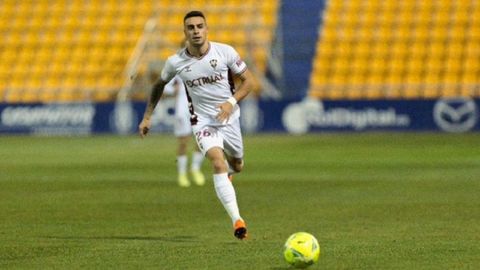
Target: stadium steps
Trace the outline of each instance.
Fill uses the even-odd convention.
[[[283,59],[282,57],[285,89],[283,96],[290,98],[294,98],[303,97],[307,94],[309,77],[312,69],[312,59],[315,54],[316,41],[318,36],[318,31],[317,27],[321,21],[321,12],[324,8],[326,1],[311,1],[283,0],[281,10],[281,23],[283,47]]]

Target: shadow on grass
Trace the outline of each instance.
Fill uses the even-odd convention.
[[[152,241],[175,242],[199,242],[198,237],[192,236],[183,236],[173,236],[169,237],[165,236],[44,236],[40,238],[43,238],[61,240],[127,240],[148,241]]]

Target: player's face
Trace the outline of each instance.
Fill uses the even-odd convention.
[[[205,21],[204,18],[200,17],[191,17],[187,19],[186,18],[184,25],[184,32],[187,42],[191,45],[195,47],[201,47],[205,42],[207,38],[208,29]]]

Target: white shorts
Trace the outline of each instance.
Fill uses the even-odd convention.
[[[188,114],[186,117],[183,115],[175,115],[174,132],[175,137],[180,137],[191,136],[192,133],[192,129],[190,121],[190,117]]]
[[[201,151],[205,155],[207,151],[213,147],[219,147],[223,149],[227,155],[237,158],[243,158],[243,143],[241,131],[239,118],[238,118],[227,125],[222,126],[208,125],[200,125],[200,123],[192,127],[196,141]]]

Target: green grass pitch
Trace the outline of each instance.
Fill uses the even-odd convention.
[[[178,188],[176,184],[175,139],[169,135],[152,135],[143,140],[133,136],[53,137],[0,136],[0,269],[289,269],[282,256],[282,246],[289,235],[300,230],[315,234],[321,246],[320,261],[310,269],[480,269],[480,134],[385,133],[331,134],[299,136],[266,134],[245,136],[245,171],[235,177],[234,182],[241,211],[249,226],[250,239],[238,242],[233,236],[230,221],[214,192],[209,164],[205,162],[203,167],[209,181],[205,187]]]

